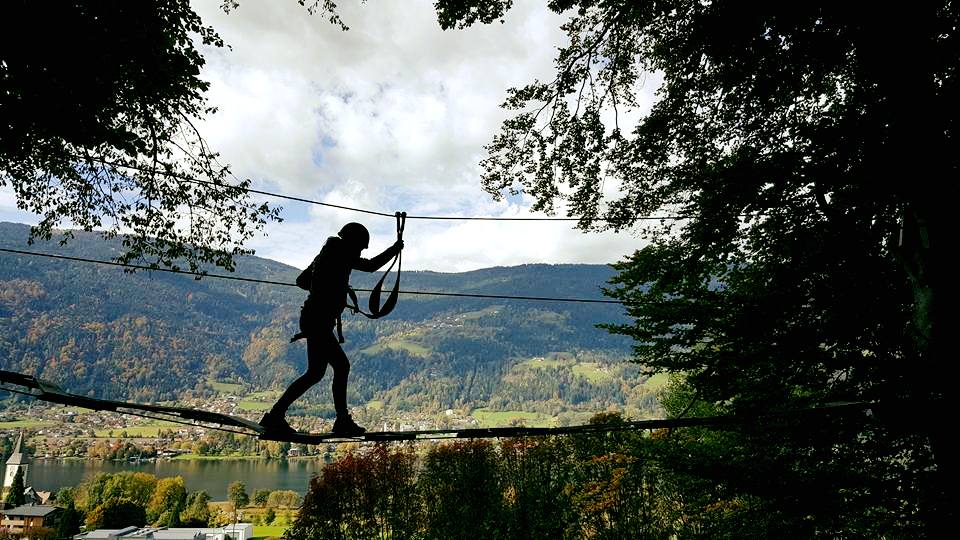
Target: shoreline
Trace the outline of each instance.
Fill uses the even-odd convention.
[[[177,456],[167,457],[145,458],[137,460],[116,460],[76,456],[52,456],[48,457],[38,456],[31,457],[35,461],[53,462],[58,461],[87,461],[99,463],[129,463],[134,464],[139,463],[185,461],[241,461],[245,460],[270,462],[271,461],[303,461],[324,460],[324,455],[313,455],[290,457],[266,457],[254,455],[229,455],[223,456],[213,455],[183,454]]]

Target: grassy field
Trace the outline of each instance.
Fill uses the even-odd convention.
[[[540,413],[521,411],[491,411],[485,408],[479,408],[472,411],[471,415],[478,420],[483,427],[502,427],[509,426],[513,420],[518,420],[522,421],[523,425],[530,427],[549,427],[555,425],[555,419],[551,416]]]
[[[282,391],[278,390],[266,390],[264,391],[252,392],[243,397],[238,403],[238,407],[243,410],[252,411],[262,411],[269,410],[277,399],[282,395]]]
[[[596,363],[582,363],[573,366],[572,370],[574,374],[585,378],[592,383],[600,383],[611,379],[612,375],[607,371],[600,369],[600,364]]]
[[[152,438],[157,437],[160,430],[175,428],[179,425],[171,422],[158,422],[144,425],[129,426],[124,428],[119,428],[99,430],[95,431],[96,437],[119,437],[122,432],[126,432],[128,437],[143,438]]]
[[[591,418],[593,418],[596,414],[596,412],[582,412],[573,411],[566,413],[568,425],[581,425],[588,424]]]
[[[540,369],[557,369],[569,363],[555,358],[532,358],[516,364],[515,368]]]
[[[362,350],[362,353],[368,355],[376,355],[386,350],[398,350],[403,351],[412,356],[424,358],[428,357],[432,353],[431,349],[419,344],[401,339],[393,339],[379,342]]]
[[[62,406],[62,412],[66,414],[67,413],[82,414],[91,412],[91,410],[86,408],[74,406]]]
[[[493,305],[478,311],[466,312],[459,315],[463,320],[468,321],[476,320],[485,317],[494,315],[506,307],[503,305]]]
[[[281,537],[288,527],[285,526],[253,526],[253,536],[251,540],[265,539],[272,537]]]
[[[647,379],[644,383],[644,387],[653,390],[657,390],[661,388],[667,384],[669,380],[669,374],[665,373],[659,373]]]
[[[253,392],[246,395],[244,399],[252,401],[274,401],[282,395],[282,390],[267,390],[263,391]]]
[[[15,420],[17,421],[0,422],[0,429],[17,429],[21,428],[32,429],[43,428],[56,425],[55,423],[41,420]]]
[[[218,382],[213,380],[207,380],[208,383],[216,392],[226,394],[234,394],[234,395],[242,393],[243,389],[243,385],[239,384]]]
[[[273,402],[255,401],[244,399],[239,402],[238,406],[240,409],[252,411],[264,411],[269,410],[272,406]]]

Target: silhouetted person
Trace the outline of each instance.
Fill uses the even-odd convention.
[[[402,239],[372,259],[361,258],[361,251],[368,247],[370,234],[361,223],[347,223],[336,236],[328,238],[320,252],[309,266],[297,279],[297,285],[311,292],[301,310],[299,326],[301,331],[293,340],[305,337],[307,341],[308,366],[306,372],[292,383],[261,421],[261,425],[270,433],[279,434],[295,432],[284,419],[287,409],[298,398],[323,378],[327,365],[331,365],[334,372],[332,391],[337,417],[332,430],[335,434],[358,435],[366,431],[353,421],[347,410],[346,393],[350,364],[340,345],[342,338],[339,327],[339,318],[347,303],[350,272],[355,269],[374,273],[403,249]]]

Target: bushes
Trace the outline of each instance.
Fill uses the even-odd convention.
[[[577,436],[507,439],[498,444],[483,440],[461,441],[437,445],[419,463],[411,448],[379,445],[368,451],[353,451],[324,468],[320,476],[313,478],[297,519],[284,537],[291,539],[434,538],[645,538],[670,537],[673,525],[657,515],[653,486],[659,483],[668,486],[667,477],[645,457],[650,440],[635,433],[598,434]],[[673,497],[665,488],[657,496]],[[598,421],[619,421],[619,418],[605,418]]]
[[[411,450],[403,448],[389,449],[383,445],[377,445],[373,451],[365,454],[350,452],[339,460],[326,466],[321,475],[312,479],[297,518],[285,534],[285,538],[303,540],[324,538],[341,539],[380,537],[409,538],[420,528],[422,506],[416,489],[415,468],[415,456]]]
[[[281,507],[288,508],[294,508],[299,506],[301,502],[301,497],[297,492],[290,490],[276,490],[269,493],[266,499],[265,506],[272,508],[277,508]]]

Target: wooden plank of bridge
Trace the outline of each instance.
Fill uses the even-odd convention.
[[[251,431],[255,434],[263,433],[263,428],[257,423],[237,416],[183,407],[134,403],[94,398],[69,393],[64,391],[55,385],[32,376],[0,370],[0,383],[17,385],[26,389],[23,393],[44,401],[71,406],[76,406],[92,410],[123,413],[128,411],[145,412],[170,416],[190,421],[234,427]]]
[[[542,436],[582,433],[601,433],[630,430],[646,430],[701,426],[717,426],[774,420],[780,418],[861,411],[869,413],[876,404],[861,402],[831,403],[816,407],[775,412],[757,416],[735,415],[644,420],[543,428],[516,426],[508,427],[368,432],[356,437],[332,433],[307,433],[301,432],[278,434],[269,433],[257,423],[243,418],[220,413],[181,407],[133,403],[93,398],[69,393],[50,383],[29,375],[0,370],[0,389],[13,391],[49,402],[102,411],[159,414],[187,421],[241,429],[264,440],[271,440],[305,444],[320,444],[345,441],[358,442],[379,442],[438,439],[463,439]],[[210,429],[219,429],[214,426],[195,424]],[[18,386],[22,389],[11,389],[9,385]]]

